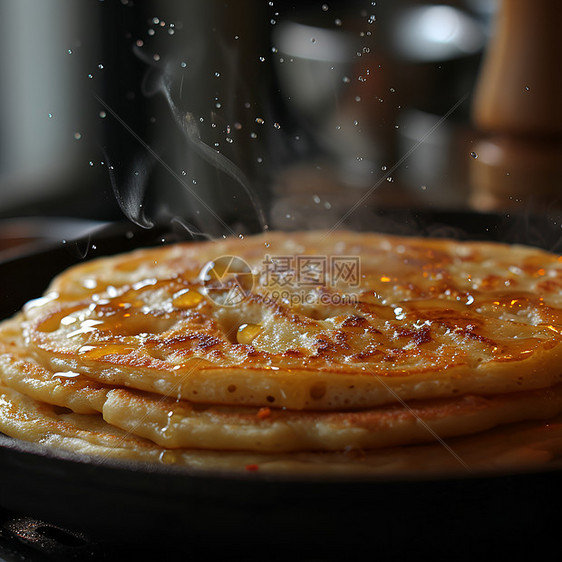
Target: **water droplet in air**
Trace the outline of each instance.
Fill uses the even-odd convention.
[[[51,119],[53,118],[53,113],[48,113],[48,118]]]
[[[102,110],[102,111],[99,112],[99,117],[103,119],[104,118],[107,116],[106,112]]]
[[[473,159],[477,159],[478,158],[478,154],[475,152],[471,152],[470,155]]]
[[[74,138],[77,140],[80,140],[82,136],[79,132],[77,132],[74,134]]]

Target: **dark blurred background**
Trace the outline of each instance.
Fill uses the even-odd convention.
[[[365,227],[370,209],[385,207],[475,209],[494,206],[474,199],[470,168],[480,157],[476,147],[481,135],[473,120],[474,93],[500,4],[493,0],[463,0],[440,2],[405,0],[328,0],[324,1],[248,0],[135,1],[131,0],[1,0],[0,7],[1,38],[4,56],[0,62],[0,216],[4,241],[27,234],[13,230],[16,223],[59,238],[104,222],[126,219],[143,227],[167,221],[213,235],[260,230],[265,224],[277,228],[331,227],[338,222]]]

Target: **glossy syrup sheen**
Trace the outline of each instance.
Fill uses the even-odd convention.
[[[348,394],[356,400],[361,389],[374,395],[369,400],[389,399],[388,391],[365,380],[381,376],[406,394],[433,386],[437,389],[423,392],[460,392],[471,378],[486,386],[484,369],[507,363],[522,363],[535,356],[558,353],[562,323],[559,283],[562,278],[562,266],[558,257],[539,250],[501,245],[413,239],[350,233],[298,233],[289,237],[277,232],[265,236],[165,248],[116,257],[88,267],[88,284],[77,269],[64,274],[51,288],[59,295],[29,307],[28,340],[43,353],[53,353],[92,375],[96,363],[116,366],[113,375],[131,384],[126,368],[136,369],[137,376],[158,370],[171,386],[180,379],[193,400],[219,395],[222,401],[269,402],[255,396],[274,396],[275,404],[309,401],[320,407],[333,388],[339,397]],[[272,283],[265,261],[269,256],[359,256],[361,269],[360,283],[354,287],[326,278],[305,287],[287,283],[289,272]],[[249,264],[251,275],[242,269],[224,280],[224,275],[201,275],[201,271],[214,271],[214,255],[233,255]],[[534,366],[495,375],[498,385],[545,385],[545,373],[533,381],[527,380]],[[243,290],[242,302],[230,306],[220,299],[234,287]],[[232,393],[217,370],[235,372],[237,392]],[[320,398],[313,373],[322,374],[322,386],[328,389]],[[301,375],[307,398],[298,398]],[[271,298],[283,288],[284,298]],[[407,383],[392,383],[390,379],[407,379]],[[340,375],[361,377],[348,380]],[[244,384],[237,381],[244,372]]]

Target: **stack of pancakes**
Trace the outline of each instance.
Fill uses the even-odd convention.
[[[535,248],[490,243],[399,237],[369,233],[320,232],[268,233],[255,236],[163,246],[81,263],[58,276],[41,298],[29,302],[19,314],[0,325],[0,431],[13,437],[96,456],[170,463],[208,469],[402,474],[414,472],[526,467],[555,461],[562,449],[562,342],[562,258]]]

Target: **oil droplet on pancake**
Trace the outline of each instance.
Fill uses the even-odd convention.
[[[63,372],[57,372],[53,373],[52,377],[71,378],[75,378],[80,376],[80,373],[79,373],[72,371],[67,371]]]
[[[80,323],[80,327],[77,329],[71,332],[66,335],[67,338],[72,338],[78,335],[94,332],[98,329],[95,327],[104,323],[100,320],[92,319],[86,319]]]
[[[88,359],[95,360],[108,355],[124,355],[130,353],[134,350],[132,347],[125,346],[121,344],[102,344],[100,345],[84,345],[78,349],[78,354],[85,355]]]
[[[197,291],[192,289],[187,289],[180,293],[174,298],[173,302],[173,306],[177,308],[192,308],[196,306],[205,299],[204,298],[203,295]]]
[[[35,308],[43,306],[59,298],[59,293],[53,291],[41,297],[28,301],[24,306],[24,311],[28,311]]]
[[[177,462],[177,455],[174,451],[170,450],[165,450],[160,453],[159,457],[159,461],[165,464],[172,464],[176,462]]]
[[[237,335],[237,342],[244,345],[250,345],[254,339],[262,330],[262,326],[258,324],[243,324],[238,328]]]
[[[170,427],[172,423],[172,418],[174,414],[174,410],[171,410],[167,412],[167,418],[165,426],[164,426],[161,431],[163,439],[168,439],[171,437],[169,433]]]

